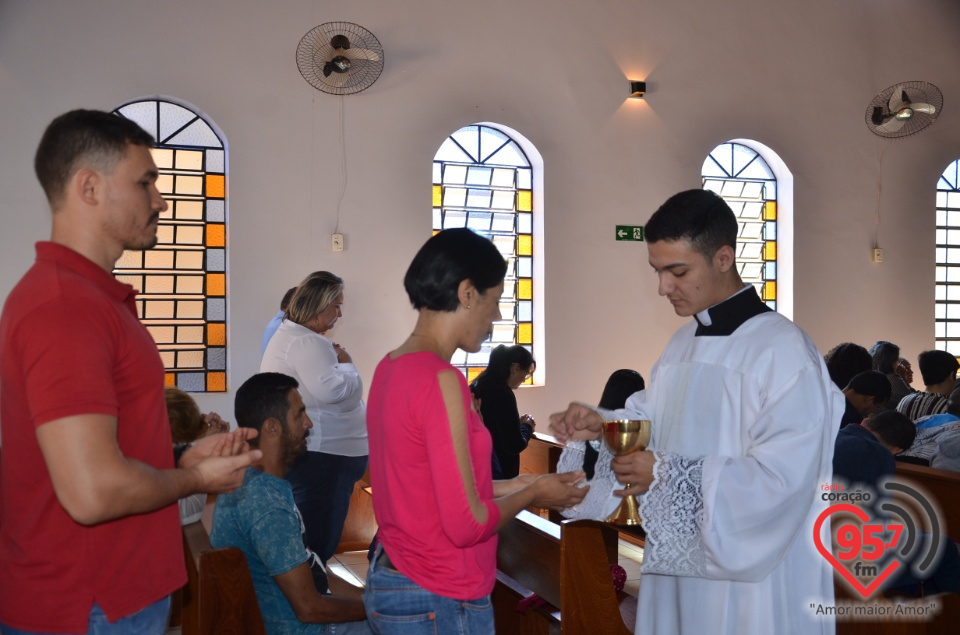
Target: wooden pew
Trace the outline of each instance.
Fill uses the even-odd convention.
[[[960,472],[943,470],[908,463],[896,462],[896,475],[915,482],[934,498],[941,511],[941,519],[945,526],[941,531],[947,534],[956,542],[960,542]]]
[[[617,562],[617,532],[611,527],[595,521],[564,521],[559,525],[524,511],[501,530],[499,538],[497,582],[493,596],[497,632],[530,635],[557,633],[564,635],[596,634],[625,635],[632,632],[635,620],[636,599],[615,591],[609,568],[609,564]],[[548,605],[521,615],[516,610],[518,601],[532,592],[537,593]]]
[[[245,556],[238,548],[213,549],[207,531],[200,521],[183,527],[184,548],[188,581],[182,592],[182,635],[266,635],[265,629]]]

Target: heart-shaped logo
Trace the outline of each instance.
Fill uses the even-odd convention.
[[[829,507],[818,516],[813,531],[814,542],[819,552],[864,599],[868,599],[888,577],[897,570],[901,563],[896,559],[891,560],[886,566],[869,585],[865,586],[834,555],[829,547],[822,544],[821,537],[821,528],[826,519],[833,514],[843,512],[851,513],[865,523],[870,519],[866,512],[856,506],[848,504],[837,504]]]

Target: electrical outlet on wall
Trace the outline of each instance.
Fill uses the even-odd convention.
[[[337,252],[342,252],[344,249],[344,241],[343,234],[337,233],[333,233],[331,243],[332,251]]]
[[[871,255],[873,263],[878,263],[878,264],[883,262],[883,249],[878,247],[872,248],[872,253]]]

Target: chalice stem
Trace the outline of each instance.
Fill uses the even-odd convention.
[[[606,518],[606,522],[619,525],[634,526],[642,525],[642,522],[639,513],[639,507],[637,499],[633,494],[623,498],[623,499],[613,514]],[[627,483],[624,489],[628,489],[633,486]]]

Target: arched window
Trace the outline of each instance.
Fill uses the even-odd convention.
[[[492,240],[509,264],[500,305],[502,320],[494,324],[492,336],[477,353],[456,352],[451,362],[472,381],[487,365],[491,348],[501,344],[521,344],[537,354],[538,342],[537,313],[541,299],[537,297],[538,248],[536,212],[540,210],[538,185],[542,180],[513,130],[510,135],[490,125],[476,124],[459,129],[445,140],[436,153],[433,164],[433,231],[464,226]],[[526,383],[541,383],[543,375],[539,364],[537,374]],[[536,151],[526,142],[527,150]]]
[[[936,348],[960,357],[960,181],[957,174],[960,169],[960,159],[951,163],[942,174],[937,184],[936,209],[936,267],[935,290],[935,330]]]
[[[223,137],[209,121],[189,107],[166,99],[148,99],[127,103],[113,112],[134,121],[157,139],[153,155],[160,173],[157,186],[170,207],[160,218],[157,246],[149,251],[124,251],[114,270],[116,277],[138,289],[137,304],[140,318],[155,340],[166,369],[166,384],[193,392],[226,392],[226,155]]]
[[[740,143],[728,142],[716,147],[705,160],[701,172],[703,188],[715,192],[725,199],[738,218],[739,232],[737,243],[737,259],[740,276],[746,283],[753,284],[761,298],[772,309],[777,310],[778,292],[777,288],[778,240],[777,179],[767,162],[752,148]]]

